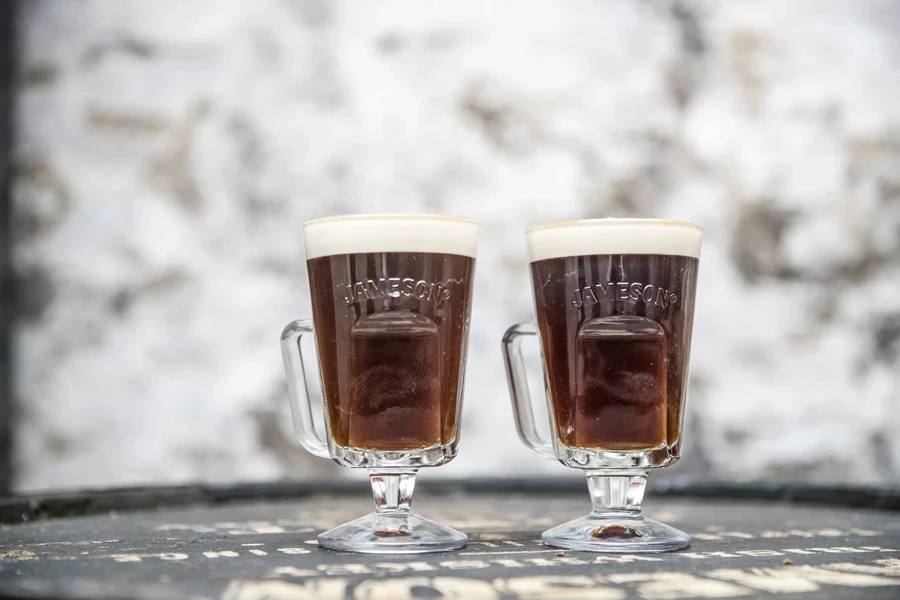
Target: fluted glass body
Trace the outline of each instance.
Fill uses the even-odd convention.
[[[662,466],[678,459],[686,392],[698,259],[692,257],[651,255],[592,255],[541,260],[531,264],[535,304],[553,424],[553,440],[559,459],[569,466],[584,468]]]
[[[436,466],[456,456],[466,341],[468,330],[474,258],[449,254],[392,252],[388,253],[345,254],[316,258],[308,262],[319,360],[326,410],[327,433],[334,459],[345,466]]]

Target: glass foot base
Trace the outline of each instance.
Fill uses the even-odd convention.
[[[661,523],[640,517],[599,517],[590,515],[558,526],[542,533],[542,541],[550,546],[564,549],[605,553],[654,553],[678,550],[690,546],[691,539],[689,535],[676,529]]]
[[[464,547],[468,540],[466,535],[453,529],[412,513],[398,513],[386,514],[372,513],[318,535],[317,541],[322,548],[347,552],[397,554],[426,553],[453,550]]]

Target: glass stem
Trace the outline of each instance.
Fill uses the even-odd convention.
[[[376,507],[375,514],[407,514],[411,512],[411,502],[416,480],[416,470],[387,471],[377,470],[368,470]]]
[[[608,517],[612,516],[630,518],[641,518],[641,505],[645,490],[647,475],[646,471],[595,470],[586,472],[589,491],[591,495],[592,507],[591,515],[598,517]]]

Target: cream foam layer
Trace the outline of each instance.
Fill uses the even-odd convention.
[[[468,219],[438,215],[354,215],[350,216],[329,217],[310,221],[303,224],[304,239],[307,259],[343,254],[394,252],[422,252],[452,254],[475,257],[477,247],[478,223]]]
[[[685,256],[699,258],[702,239],[702,227],[688,222],[651,219],[597,219],[554,223],[535,226],[526,231],[526,243],[531,262],[554,258],[575,256],[617,254],[652,254]]]

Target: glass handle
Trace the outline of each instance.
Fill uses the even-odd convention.
[[[291,323],[282,331],[280,344],[287,382],[290,403],[295,433],[302,446],[309,452],[315,456],[323,458],[331,458],[327,444],[316,431],[314,425],[310,400],[309,387],[304,367],[303,354],[300,345],[301,338],[306,334],[313,332],[312,320],[299,320]]]
[[[536,428],[535,416],[528,385],[527,373],[521,349],[521,345],[525,337],[532,337],[537,336],[537,329],[533,323],[522,323],[510,327],[503,337],[502,346],[516,427],[519,437],[525,445],[539,455],[550,458],[556,458],[551,441],[541,439]]]

